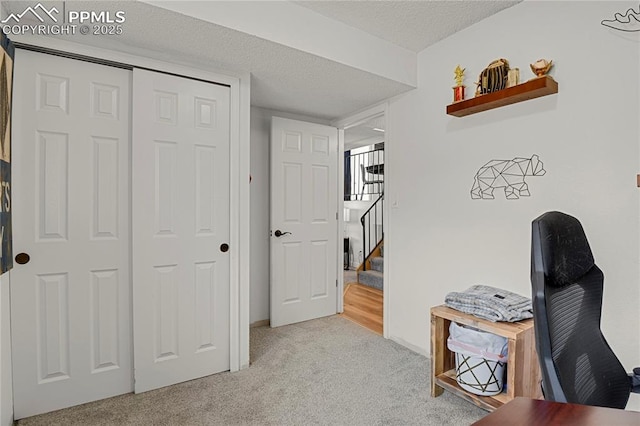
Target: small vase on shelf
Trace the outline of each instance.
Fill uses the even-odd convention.
[[[546,76],[549,72],[553,65],[553,60],[548,61],[545,59],[539,59],[534,63],[530,65],[531,70],[538,78]]]

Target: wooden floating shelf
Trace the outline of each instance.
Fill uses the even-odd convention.
[[[447,114],[459,117],[465,116],[492,109],[524,101],[544,96],[554,94],[558,92],[558,83],[550,76],[546,76],[533,79],[523,83],[501,90],[451,104],[447,106]]]

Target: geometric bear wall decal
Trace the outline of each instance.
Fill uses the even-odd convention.
[[[479,169],[474,178],[474,182],[471,191],[471,199],[494,199],[493,192],[496,188],[504,188],[505,197],[508,199],[518,199],[522,196],[530,196],[527,183],[525,181],[525,176],[543,176],[546,172],[543,167],[543,163],[539,159],[538,155],[534,155],[530,158],[523,158],[517,157],[511,160],[491,160]]]

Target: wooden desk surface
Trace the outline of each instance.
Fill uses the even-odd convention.
[[[518,397],[471,425],[475,426],[528,426],[547,425],[614,426],[640,426],[640,412],[628,411],[617,409],[571,404],[559,403],[548,401]]]

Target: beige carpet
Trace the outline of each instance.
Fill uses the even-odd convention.
[[[35,425],[469,425],[488,413],[446,392],[436,399],[429,396],[429,360],[338,316],[321,319],[274,329],[263,327],[251,329],[251,367],[236,373],[223,373],[137,395],[128,394],[18,421],[19,426]]]

